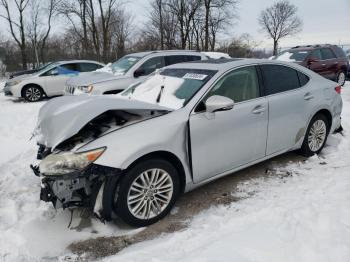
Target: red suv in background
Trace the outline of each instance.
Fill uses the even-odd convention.
[[[347,72],[349,66],[349,62],[342,48],[335,45],[325,45],[319,45],[297,46],[290,49],[284,51],[273,59],[284,61],[294,62],[304,66],[329,79],[337,82],[341,85],[345,84]]]

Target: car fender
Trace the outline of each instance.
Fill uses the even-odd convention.
[[[79,148],[76,152],[81,152],[102,147],[106,147],[105,152],[94,162],[96,164],[121,169],[127,169],[133,163],[142,157],[151,153],[165,151],[174,155],[179,159],[184,169],[187,182],[191,178],[188,153],[188,132],[187,119],[185,114],[181,114],[179,110],[163,116],[157,117],[134,124],[107,134]],[[174,117],[178,113],[183,117]]]

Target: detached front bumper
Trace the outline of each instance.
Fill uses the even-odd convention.
[[[94,208],[97,196],[102,184],[107,181],[110,177],[119,175],[122,171],[119,169],[111,168],[103,166],[92,164],[85,170],[81,172],[76,172],[64,175],[50,176],[44,176],[40,171],[38,167],[32,166],[31,167],[35,175],[41,177],[41,185],[40,200],[47,202],[51,202],[55,208],[66,208],[83,207]]]

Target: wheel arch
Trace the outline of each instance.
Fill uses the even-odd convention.
[[[156,151],[148,153],[140,157],[134,161],[129,165],[127,169],[128,169],[137,164],[145,160],[150,159],[154,159],[158,158],[171,162],[177,170],[179,174],[180,186],[180,191],[182,194],[185,190],[186,180],[186,175],[184,167],[180,159],[174,154],[168,151],[164,151],[160,150],[161,151]]]
[[[348,69],[346,65],[342,65],[340,68],[342,72],[343,71],[345,74],[346,75],[348,71]]]
[[[21,97],[24,98],[24,89],[27,87],[31,86],[35,86],[41,89],[44,95],[47,96],[46,92],[45,91],[42,86],[41,86],[38,84],[33,83],[30,83],[23,85],[21,89]]]
[[[311,119],[315,117],[316,115],[321,114],[325,116],[328,122],[328,131],[330,131],[332,126],[332,121],[333,123],[332,118],[333,120],[331,112],[327,109],[321,109],[319,110],[314,114],[310,120],[311,122]]]

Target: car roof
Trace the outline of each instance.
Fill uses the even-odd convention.
[[[105,65],[103,63],[91,60],[65,60],[61,61],[53,62],[54,63],[62,64],[73,63],[92,63],[101,65]]]
[[[211,70],[220,71],[224,72],[233,68],[243,66],[249,65],[264,64],[268,64],[283,65],[297,69],[304,72],[304,67],[296,64],[277,60],[260,59],[240,58],[235,58],[233,59],[216,59],[202,60],[190,62],[176,64],[165,67],[167,68],[198,69],[207,70]]]
[[[333,48],[338,47],[337,45],[325,44],[317,44],[315,45],[310,45],[300,46],[296,46],[286,50],[287,51],[292,50],[305,51],[309,51],[319,48],[324,48],[328,47],[329,48]]]
[[[197,51],[189,50],[154,50],[156,51],[151,51],[132,53],[128,54],[128,56],[132,56],[143,57],[154,54],[161,55],[171,55],[169,54],[176,55],[196,55],[200,56],[205,57],[205,55]]]

